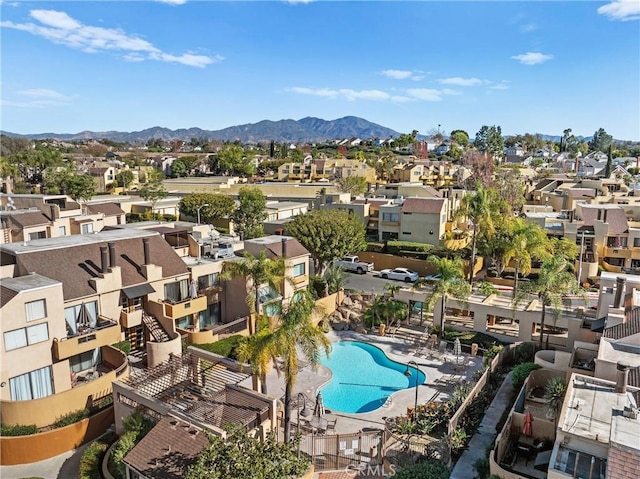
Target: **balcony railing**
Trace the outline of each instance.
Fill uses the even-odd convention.
[[[94,349],[105,345],[109,345],[119,341],[121,334],[120,325],[116,322],[104,317],[100,317],[96,327],[92,328],[88,328],[75,335],[59,339],[54,337],[53,346],[53,350],[56,360],[62,360]]]
[[[133,308],[127,308],[122,310],[120,316],[120,322],[124,328],[131,328],[142,324],[142,314],[143,310],[142,306],[137,306]]]
[[[196,298],[188,298],[181,301],[172,303],[168,302],[163,303],[165,316],[174,319],[180,318],[192,314],[198,313],[207,309],[207,296],[199,296]]]

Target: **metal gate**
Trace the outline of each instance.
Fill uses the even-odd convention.
[[[302,455],[306,456],[313,462],[316,471],[344,469],[350,466],[357,467],[366,464],[373,465],[382,464],[384,439],[384,431],[376,429],[366,430],[354,433],[330,435],[309,435],[302,437],[300,446]]]

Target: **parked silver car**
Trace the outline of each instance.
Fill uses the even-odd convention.
[[[408,282],[413,282],[417,281],[419,277],[418,273],[413,271],[406,268],[400,267],[401,268],[388,269],[384,269],[380,271],[380,277],[386,279],[398,280]]]

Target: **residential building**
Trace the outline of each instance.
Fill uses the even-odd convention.
[[[447,201],[443,198],[422,198],[414,197],[403,199],[396,199],[393,204],[380,206],[379,241],[390,240],[396,240],[431,244],[438,246],[446,231],[447,217]]]

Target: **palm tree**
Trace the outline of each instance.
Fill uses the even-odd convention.
[[[308,291],[303,291],[290,303],[280,319],[280,323],[273,332],[272,344],[274,353],[282,359],[285,382],[285,417],[284,421],[285,443],[290,441],[291,404],[292,392],[296,382],[299,364],[298,355],[299,350],[305,359],[314,369],[320,362],[322,352],[328,355],[331,349],[330,342],[320,328],[313,323],[312,314],[315,308],[315,304]]]
[[[544,261],[537,279],[524,284],[516,293],[513,299],[514,306],[516,307],[523,301],[527,299],[532,295],[536,295],[542,306],[540,326],[540,344],[542,347],[547,308],[551,307],[555,317],[559,317],[562,304],[562,297],[567,294],[574,294],[583,291],[576,282],[575,275],[569,270],[571,264],[566,257],[554,248],[554,254]],[[548,335],[547,337],[547,347],[548,345]]]
[[[324,272],[324,278],[327,284],[328,291],[329,295],[335,293],[344,287],[347,278],[345,270],[341,267],[335,262],[330,262]]]
[[[260,310],[260,301],[259,292],[261,287],[267,285],[275,290],[280,291],[285,277],[285,264],[283,258],[267,258],[265,251],[261,251],[257,258],[247,252],[240,261],[228,261],[224,263],[223,271],[219,278],[225,280],[229,280],[236,276],[243,276],[251,281],[252,292],[247,296],[246,300],[251,312],[258,315]],[[250,321],[250,334],[255,332]]]
[[[464,264],[461,258],[456,258],[452,259],[433,256],[429,256],[428,261],[435,266],[437,273],[441,277],[434,285],[433,291],[427,296],[426,301],[427,309],[432,310],[439,299],[441,302],[441,315],[440,322],[441,334],[444,334],[445,320],[446,302],[449,297],[455,298],[461,301],[465,301],[471,292],[471,285],[465,281],[464,274]]]
[[[567,385],[564,379],[560,377],[554,377],[548,381],[545,387],[545,398],[549,412],[553,413],[556,425],[558,422],[558,414],[563,403],[566,392]]]
[[[504,251],[502,260],[503,264],[507,264],[513,259],[515,263],[514,282],[512,297],[515,297],[518,287],[518,278],[520,273],[524,276],[528,275],[532,269],[532,262],[534,258],[541,260],[547,259],[550,255],[550,249],[551,245],[546,233],[539,225],[526,222],[519,218],[513,221],[511,233],[506,251]]]
[[[395,294],[399,292],[400,288],[400,286],[396,284],[392,284],[389,283],[385,284],[384,289],[389,295],[392,300],[395,296]]]
[[[243,363],[249,363],[252,369],[252,373],[258,376],[261,386],[261,393],[267,394],[266,376],[270,362],[276,363],[276,356],[274,348],[274,336],[268,321],[264,319],[259,323],[257,333],[243,338],[236,348],[236,353],[239,361]]]
[[[502,208],[502,200],[495,190],[487,189],[479,185],[475,193],[464,196],[461,201],[460,207],[454,216],[458,218],[464,217],[472,223],[473,228],[472,237],[472,252],[469,279],[469,283],[473,284],[473,277],[477,246],[478,235],[482,229],[484,234],[491,234],[493,230],[494,217],[497,216]]]

